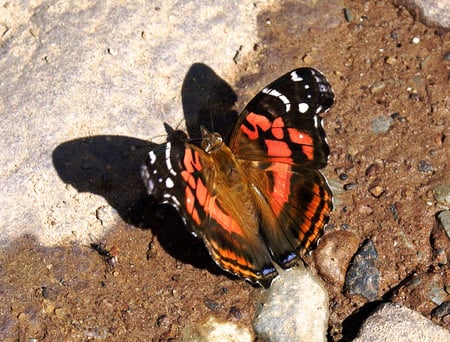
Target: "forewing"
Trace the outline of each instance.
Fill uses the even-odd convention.
[[[280,162],[307,168],[319,169],[326,165],[329,152],[329,148],[327,143],[319,114],[325,112],[333,103],[334,96],[331,87],[324,76],[317,70],[310,68],[301,68],[289,72],[266,87],[255,96],[240,115],[230,142],[230,146],[237,159],[270,162]]]

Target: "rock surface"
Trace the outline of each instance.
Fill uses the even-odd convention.
[[[106,205],[104,198],[64,184],[52,163],[52,153],[62,144],[81,138],[102,135],[121,135],[137,140],[122,144],[119,152],[126,155],[138,144],[164,133],[163,121],[175,126],[182,121],[181,86],[186,75],[194,63],[204,63],[229,78],[235,64],[233,58],[239,53],[242,61],[247,58],[256,41],[256,17],[261,8],[250,2],[216,2],[206,5],[193,1],[167,1],[159,5],[149,2],[85,1],[81,3],[66,1],[9,2],[0,8],[1,53],[0,76],[0,115],[2,122],[0,133],[4,146],[0,155],[3,172],[0,177],[0,218],[3,227],[0,231],[0,246],[22,234],[35,234],[42,243],[51,245],[67,238],[86,239],[89,233],[98,235],[109,227],[96,216],[98,209]],[[59,156],[74,173],[93,169],[92,161],[77,165],[66,149]]]
[[[313,253],[316,265],[320,275],[328,282],[341,289],[345,280],[345,275],[350,262],[358,248],[360,242],[357,236],[353,232],[341,230],[331,233],[325,236],[320,242],[317,248]]]
[[[378,296],[380,272],[377,267],[378,253],[372,240],[367,240],[359,249],[353,259],[351,264],[348,269],[345,279],[345,291],[350,295],[359,295],[370,301],[376,300]]]
[[[280,277],[274,280],[269,290],[267,299],[257,314],[254,324],[255,331],[259,337],[269,341],[327,341],[326,337],[328,320],[329,315],[328,310],[328,294],[319,280],[308,271],[299,267],[297,267],[288,271],[280,273]]]
[[[392,304],[382,304],[365,322],[354,342],[373,341],[393,341],[404,342],[408,341],[435,342],[442,342],[450,340],[450,332],[436,325],[418,313],[405,307]]]
[[[406,7],[422,21],[427,24],[433,26],[450,27],[450,0],[396,0],[395,3],[400,4]]]

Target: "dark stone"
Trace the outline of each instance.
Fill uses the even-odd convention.
[[[380,273],[375,264],[378,258],[378,254],[372,241],[368,239],[360,248],[355,255],[347,271],[344,288],[346,293],[352,295],[359,295],[371,301],[378,299],[379,281]]]

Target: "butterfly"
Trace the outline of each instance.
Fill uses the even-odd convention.
[[[314,246],[322,233],[332,207],[332,194],[327,182],[320,170],[327,164],[329,150],[320,114],[328,110],[334,102],[334,92],[323,74],[312,68],[298,68],[286,74],[264,88],[249,102],[238,118],[227,145],[220,134],[201,128],[201,145],[197,145],[181,139],[173,139],[150,150],[140,171],[149,195],[159,202],[169,204],[176,208],[192,235],[202,238],[212,258],[222,269],[256,284],[268,287],[278,274],[274,263],[286,269],[295,265],[302,254]]]

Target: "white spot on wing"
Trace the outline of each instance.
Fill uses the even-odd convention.
[[[154,180],[148,179],[147,186],[147,190],[148,194],[149,194],[153,193],[154,187],[155,189],[155,185],[153,181]]]
[[[174,183],[172,179],[170,178],[166,178],[165,185],[167,188],[171,188],[174,187]]]
[[[296,71],[292,71],[290,75],[291,75],[291,80],[295,82],[298,82],[303,81],[303,78],[296,73]]]
[[[141,177],[146,180],[151,177],[150,176],[148,169],[144,164],[141,168]]]
[[[171,174],[175,176],[177,175],[175,171],[173,169],[170,157],[171,151],[171,144],[169,141],[166,145],[165,153],[165,157],[166,163],[167,168]]]
[[[298,108],[301,114],[302,113],[306,113],[308,110],[309,109],[309,105],[306,103],[302,103],[304,102],[298,104]]]
[[[278,98],[282,101],[286,108],[286,112],[289,112],[291,108],[291,105],[289,99],[284,95],[277,90],[275,89],[265,88],[261,91],[264,93]]]
[[[171,196],[171,199],[175,204],[176,205],[179,207],[180,206],[180,202],[178,200],[175,196]]]
[[[314,122],[314,127],[318,128],[318,116],[314,116],[313,118]]]
[[[155,151],[150,151],[149,154],[149,160],[151,165],[153,165],[154,164],[156,160],[156,156],[154,152]]]

